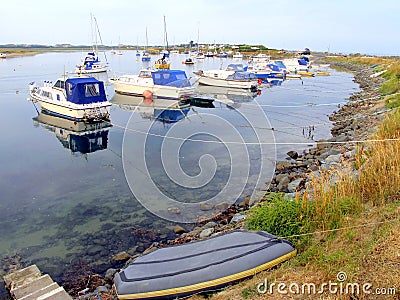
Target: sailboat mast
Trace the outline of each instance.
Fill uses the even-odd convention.
[[[101,45],[103,45],[103,42],[101,36],[99,27],[97,21],[96,17],[93,16],[93,17],[95,24],[95,29],[97,29],[96,33],[95,31],[96,40],[95,38],[96,42],[96,51],[98,51],[98,46],[97,33],[100,40]],[[107,64],[108,62],[107,57],[104,49],[104,54]]]
[[[164,17],[164,48],[165,50],[165,46],[166,44],[166,49],[168,49],[168,40],[167,36],[166,23],[165,14]]]
[[[96,56],[98,52],[97,45],[97,33],[96,35],[95,30],[93,24],[93,14],[91,13],[90,12],[91,29],[92,46],[93,52],[95,52]]]
[[[146,29],[146,50],[147,52],[148,44],[148,39],[147,30],[147,26]]]

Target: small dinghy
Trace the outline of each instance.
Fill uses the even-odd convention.
[[[207,239],[181,245],[162,248],[138,258],[115,276],[114,283],[119,299],[167,299],[187,296],[193,294],[217,289],[254,275],[259,272],[270,268],[294,256],[297,252],[290,243],[266,232],[240,231],[235,231],[230,233],[217,236]]]

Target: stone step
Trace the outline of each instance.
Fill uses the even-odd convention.
[[[50,276],[46,274],[31,281],[26,284],[23,285],[15,288],[11,290],[11,293],[18,299],[23,298],[23,297],[36,291],[47,287],[53,283],[53,281]]]
[[[72,300],[72,297],[61,287],[55,282],[51,278],[49,275],[42,275],[40,271],[36,265],[32,265],[28,267],[14,272],[5,276],[4,277],[5,285],[15,299],[20,300]]]
[[[28,283],[28,282],[32,281],[41,276],[41,272],[37,266],[36,265],[32,265],[30,266],[16,271],[10,274],[4,276],[4,280],[7,287],[11,289],[14,287],[21,286]]]
[[[27,300],[36,299],[40,296],[44,295],[50,292],[59,288],[60,286],[55,282],[54,282],[49,285],[45,287],[28,294],[18,299],[19,300]]]
[[[37,298],[35,299],[38,300],[72,300],[72,297],[69,295],[67,293],[64,289],[63,287],[59,287],[59,288],[52,291],[48,293]]]

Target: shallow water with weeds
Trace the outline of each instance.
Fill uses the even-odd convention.
[[[48,273],[56,280],[62,280],[63,273],[75,262],[83,258],[97,272],[101,273],[111,266],[110,257],[124,249],[132,254],[145,250],[152,242],[174,238],[173,228],[175,224],[164,220],[147,211],[133,196],[126,181],[121,158],[124,127],[133,112],[115,105],[111,106],[111,123],[122,125],[104,128],[102,144],[95,149],[84,151],[75,144],[67,143],[55,126],[47,126],[33,119],[38,115],[31,103],[26,101],[28,94],[28,83],[32,81],[54,80],[66,71],[73,69],[84,53],[46,53],[34,56],[0,60],[0,103],[3,107],[0,121],[2,142],[0,152],[0,258],[6,258],[18,254],[22,259],[22,264],[36,263],[42,271]],[[213,114],[231,122],[244,137],[252,141],[252,134],[234,108],[259,103],[274,130],[265,127],[266,134],[273,135],[277,143],[290,143],[276,146],[276,156],[269,157],[271,161],[284,159],[288,150],[301,151],[319,139],[329,138],[331,126],[327,116],[337,109],[336,103],[345,103],[347,97],[358,89],[351,75],[331,70],[331,76],[284,81],[281,86],[265,87],[257,97],[242,96],[206,91],[208,95],[220,99],[224,97],[233,102],[229,105],[215,101],[215,108],[191,107],[183,123],[200,117],[202,113]],[[204,148],[188,143],[182,151],[182,166],[188,174],[198,174],[199,153],[214,153],[219,166],[213,183],[202,191],[202,195],[213,196],[224,185],[229,175],[229,160],[223,157],[224,149],[210,145]],[[127,52],[122,56],[108,56],[111,68],[109,76],[125,73],[137,73],[143,64],[135,60],[135,51]],[[190,201],[200,194],[189,190],[178,190],[167,177],[156,157],[149,160],[151,174],[163,188],[179,192],[180,198]],[[171,56],[173,67],[184,70],[193,78],[193,70],[226,67],[230,59],[208,59],[191,67],[181,64],[186,55]],[[251,172],[256,173],[260,158],[259,150],[249,148],[252,165]],[[160,122],[152,130],[165,134],[172,125]],[[115,94],[111,85],[106,85],[109,99]],[[243,193],[250,193],[255,184],[250,182]],[[145,124],[153,121],[141,115],[140,121]],[[205,123],[205,128],[212,128],[214,123]],[[107,81],[107,75],[102,75],[100,79]],[[148,140],[156,147],[157,141]]]

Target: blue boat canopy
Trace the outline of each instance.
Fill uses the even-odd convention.
[[[304,59],[298,59],[299,66],[300,65],[307,65],[307,61]]]
[[[279,72],[281,71],[280,67],[276,64],[269,63],[271,64],[267,64],[267,65],[272,71]]]
[[[275,63],[278,67],[282,69],[286,69],[286,68],[285,64],[281,61],[275,61]]]
[[[67,101],[77,104],[87,104],[107,101],[103,82],[98,80],[94,78],[71,78],[66,80],[65,88],[67,97]]]
[[[157,70],[159,71],[152,72],[152,76],[154,84],[156,85],[171,86],[180,88],[181,87],[187,87],[191,85],[189,80],[187,78],[185,71],[181,70]]]

